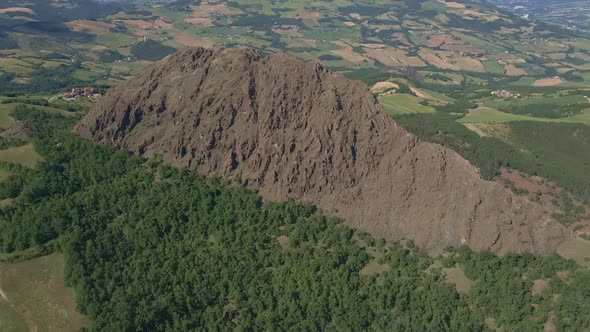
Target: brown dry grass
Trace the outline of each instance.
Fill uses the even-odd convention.
[[[533,85],[533,86],[538,87],[543,87],[556,86],[561,84],[562,82],[562,80],[558,78],[547,78],[543,79],[540,79],[535,81]]]
[[[214,4],[212,5],[204,2],[200,5],[196,6],[190,6],[193,12],[191,17],[184,20],[187,23],[196,25],[209,26],[213,26],[213,22],[211,18],[214,15],[232,15],[240,13],[235,10],[229,8],[224,4]]]
[[[4,298],[0,303],[0,310],[4,311],[2,316],[9,314],[12,319],[8,321],[0,321],[0,330],[4,330],[3,326],[11,331],[10,327],[20,323],[30,331],[78,331],[89,323],[87,318],[76,311],[75,295],[73,290],[65,287],[64,276],[64,259],[62,255],[54,254],[18,263],[6,263],[0,264],[0,286],[3,290]]]
[[[368,57],[372,58],[379,61],[384,64],[390,66],[394,66],[407,65],[413,67],[423,67],[427,65],[418,57],[408,57],[405,52],[405,51],[397,49],[369,49],[365,48],[365,53],[366,51]]]
[[[196,17],[191,17],[193,18],[185,19],[184,22],[187,23],[195,25],[199,25],[208,27],[212,27],[213,25],[213,23],[211,19],[210,18]]]
[[[563,257],[573,259],[581,265],[588,267],[590,267],[590,241],[580,238],[575,238],[571,240],[564,243],[558,247],[557,252]]]
[[[542,293],[549,285],[549,281],[544,279],[533,280],[532,293],[532,295],[536,295]]]
[[[575,70],[573,68],[563,67],[556,69],[557,73],[564,74],[562,73],[566,73],[570,71]]]
[[[399,89],[399,86],[396,84],[392,82],[376,82],[371,89],[372,92],[377,92],[384,91],[384,90],[392,88]]]
[[[110,23],[94,21],[86,20],[77,20],[66,23],[66,25],[76,32],[84,32],[96,35],[109,33],[109,29],[115,27],[115,25]]]
[[[527,74],[525,70],[521,68],[519,68],[511,64],[507,64],[505,65],[506,75],[511,76],[527,76]]]
[[[371,43],[367,43],[369,44],[359,44],[359,46],[360,46],[371,49],[376,49],[385,48],[385,45],[383,44]]]
[[[193,35],[185,34],[179,34],[175,36],[175,41],[184,46],[193,47],[203,47],[208,48],[213,46],[214,42],[210,40],[205,38],[201,38]]]
[[[460,9],[465,8],[465,5],[461,3],[455,2],[448,2],[443,0],[439,0],[439,2],[440,2],[451,8],[458,8]]]
[[[477,59],[462,56],[454,52],[444,51],[434,51],[427,49],[423,49],[419,51],[420,57],[432,65],[438,68],[458,71],[461,70],[480,72],[485,71],[483,64]]]
[[[433,35],[435,36],[431,36],[427,42],[427,46],[432,47],[437,47],[441,46],[444,42],[447,36],[448,35]]]
[[[468,129],[474,132],[480,136],[481,137],[488,137],[489,135],[485,132],[475,123],[464,123],[463,125]]]
[[[352,46],[349,45],[341,41],[337,41],[332,43],[341,47],[343,47],[339,50],[334,50],[330,52],[341,57],[346,60],[353,63],[362,63],[366,58],[358,53],[354,52]]]
[[[473,282],[466,277],[464,271],[460,268],[447,268],[443,270],[443,271],[446,276],[446,279],[449,283],[454,284],[458,292],[462,293],[466,293],[471,287]]]

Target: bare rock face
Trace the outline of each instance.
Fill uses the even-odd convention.
[[[522,252],[549,253],[571,236],[570,232],[546,214],[541,206],[518,197],[497,184],[482,180],[477,169],[456,153],[438,145],[422,142],[398,126],[382,109],[366,86],[331,72],[316,63],[305,63],[291,56],[279,54],[264,57],[249,48],[213,49],[194,48],[178,52],[147,69],[139,75],[112,88],[104,99],[96,104],[75,130],[84,137],[149,157],[159,154],[170,165],[196,170],[200,174],[240,180],[248,186],[258,190],[265,199],[279,201],[288,198],[314,203],[325,211],[342,217],[348,225],[387,239],[411,238],[419,246],[436,255],[446,246],[468,245],[473,248],[489,250],[495,253]]]

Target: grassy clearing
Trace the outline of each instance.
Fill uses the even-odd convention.
[[[422,105],[419,103],[421,99],[405,94],[393,94],[385,96],[379,98],[379,102],[383,107],[386,112],[391,115],[407,114],[418,113],[434,113],[435,109],[429,106]]]
[[[561,245],[556,251],[563,257],[568,258],[575,260],[579,264],[590,268],[590,241],[577,237]]]
[[[1,169],[0,167],[0,182],[2,181],[11,175],[12,173],[4,169]]]
[[[10,112],[12,112],[13,108],[10,104],[0,104],[0,128],[5,129],[10,128],[15,122],[15,120],[10,116]]]
[[[590,111],[586,111],[580,114],[571,117],[552,119],[512,114],[503,112],[487,107],[479,107],[479,108],[472,110],[464,117],[456,121],[462,123],[496,123],[500,122],[523,121],[551,122],[570,123],[577,123],[590,124]]]
[[[455,267],[453,268],[447,268],[443,270],[443,271],[446,276],[447,281],[455,286],[458,292],[462,293],[466,293],[470,288],[472,286],[473,282],[467,278],[462,268]]]
[[[51,255],[17,263],[0,263],[0,287],[3,296],[0,296],[0,331],[77,331],[88,325],[88,319],[76,311],[74,291],[64,286],[64,257],[58,254]]]
[[[3,161],[15,163],[30,168],[34,168],[36,165],[42,158],[34,149],[33,144],[28,144],[18,147],[14,147],[4,150],[0,151],[0,160]]]

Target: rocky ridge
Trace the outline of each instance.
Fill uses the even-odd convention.
[[[150,67],[137,76],[111,89],[103,100],[97,103],[75,129],[83,137],[152,158],[157,154],[169,165],[192,169],[203,175],[241,180],[247,186],[258,190],[265,199],[278,201],[290,198],[315,204],[326,212],[343,218],[348,225],[387,239],[411,238],[419,246],[436,255],[446,246],[468,245],[473,248],[489,250],[495,253],[518,252],[549,253],[572,234],[549,216],[542,206],[515,195],[497,184],[482,180],[477,169],[456,153],[438,145],[422,142],[399,126],[382,109],[364,83],[349,80],[314,63],[306,63],[284,54],[264,56],[249,48],[214,49],[190,48],[179,52]]]

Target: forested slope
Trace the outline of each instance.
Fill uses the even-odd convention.
[[[494,318],[495,324],[508,330],[536,331],[549,321],[561,330],[581,330],[589,328],[588,305],[590,297],[590,272],[556,256],[510,255],[504,257],[472,252],[466,248],[450,252],[439,263],[412,245],[373,240],[342,225],[335,219],[325,217],[309,206],[288,202],[280,204],[263,203],[260,197],[236,184],[204,179],[192,173],[163,166],[157,161],[150,162],[80,139],[67,131],[73,120],[32,110],[20,109],[15,116],[30,127],[37,148],[46,160],[35,170],[13,168],[14,175],[0,185],[1,197],[14,197],[12,204],[0,210],[0,247],[4,253],[43,245],[45,252],[60,251],[65,252],[67,282],[77,290],[79,309],[93,320],[92,330],[107,331],[208,329],[213,330],[249,329],[364,330],[474,331],[485,329],[485,318]],[[474,284],[467,293],[458,293],[452,285],[445,283],[442,267],[461,267]],[[367,274],[360,271],[374,258],[367,252],[372,252],[385,267],[381,272]],[[548,280],[550,286],[535,296],[530,291],[536,279]],[[373,249],[363,251],[360,238]]]

